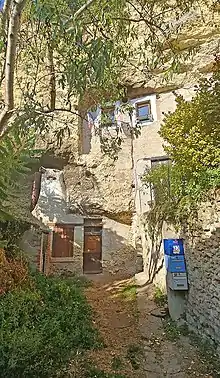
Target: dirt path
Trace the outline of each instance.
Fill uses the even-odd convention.
[[[118,280],[105,282],[105,279],[100,282],[93,282],[93,285],[86,290],[86,295],[89,302],[93,308],[96,314],[94,320],[96,326],[99,330],[104,341],[105,348],[93,352],[89,352],[88,358],[98,369],[103,370],[107,373],[116,374],[112,377],[127,377],[132,378],[141,377],[145,377],[141,364],[143,361],[143,352],[141,348],[141,337],[138,325],[136,294],[136,288],[134,285],[134,280]]]
[[[160,312],[153,299],[153,287],[147,287],[143,289],[137,289],[137,297],[139,313],[139,321],[140,329],[144,345],[144,353],[145,357],[144,368],[147,378],[182,378],[205,377],[213,378],[220,377],[220,375],[211,373],[212,368],[208,366],[207,361],[204,360],[198,352],[198,348],[196,346],[192,346],[189,338],[178,333],[178,329],[168,320],[167,321],[158,316]]]
[[[105,347],[97,351],[89,352],[87,357],[92,364],[99,369],[112,374],[108,377],[117,378],[177,378],[204,377],[215,378],[219,376],[210,373],[206,363],[199,355],[196,347],[191,345],[187,337],[179,336],[171,341],[168,336],[172,336],[172,328],[166,332],[162,323],[162,318],[155,316],[157,313],[156,305],[152,298],[152,288],[138,289],[136,294],[135,280],[106,280],[103,278],[96,278],[92,286],[86,290],[86,295],[88,300],[95,312],[94,323],[99,330],[104,341]]]

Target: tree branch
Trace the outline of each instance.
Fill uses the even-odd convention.
[[[12,111],[14,107],[14,74],[15,70],[16,50],[18,38],[18,33],[20,25],[20,19],[21,13],[25,5],[26,0],[18,0],[13,2],[12,9],[9,21],[7,40],[6,58],[5,73],[5,88],[4,101],[5,105],[0,115],[0,139],[4,133],[4,129],[7,128],[7,123],[12,115]]]
[[[55,70],[53,54],[53,49],[50,41],[48,41],[48,60],[49,64],[50,80],[49,84],[50,88],[50,107],[51,111],[53,111],[55,110],[56,98],[56,87]]]
[[[76,11],[73,17],[73,20],[75,20],[87,9],[97,0],[87,0],[87,1],[81,8],[80,7],[78,11]]]
[[[73,17],[68,20],[68,24],[73,21],[74,21],[86,10],[92,5],[93,5],[93,3],[97,0],[87,0],[87,2],[80,8],[74,13]],[[72,30],[72,26],[70,26],[67,30],[67,32],[70,32]]]
[[[46,115],[50,115],[51,113],[60,112],[66,112],[77,116],[81,118],[83,118],[80,114],[80,113],[67,108],[54,108],[53,110],[49,109],[43,110],[44,109],[35,110],[36,115],[37,114]]]

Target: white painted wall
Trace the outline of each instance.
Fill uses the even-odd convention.
[[[46,225],[49,223],[66,223],[83,224],[83,218],[79,216],[68,214],[67,199],[67,195],[62,171],[53,169],[46,168],[42,174],[41,185],[40,193],[38,201],[35,208],[32,213],[34,216],[40,220]]]

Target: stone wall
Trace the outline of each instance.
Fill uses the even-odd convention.
[[[220,344],[220,190],[207,194],[207,201],[202,203],[199,208],[198,215],[198,219],[194,220],[193,228],[184,233],[176,233],[170,228],[164,226],[161,238],[170,238],[183,237],[184,239],[186,264],[187,270],[189,288],[188,292],[174,292],[165,286],[166,280],[166,271],[163,262],[163,254],[164,256],[163,246],[161,246],[156,265],[157,274],[153,278],[153,283],[158,286],[167,290],[169,307],[171,316],[177,321],[184,313],[189,328],[206,341],[209,341],[217,346]],[[147,265],[145,268],[145,279],[149,278],[149,266],[150,258],[148,253]],[[217,351],[220,356],[220,349],[218,346]]]
[[[40,252],[41,246],[41,231],[39,228],[38,230],[32,226],[29,230],[25,231],[20,241],[20,246],[21,248],[26,254],[30,263],[30,265],[32,269],[36,269],[38,264],[39,250]]]
[[[137,253],[132,243],[132,235],[131,226],[124,224],[108,218],[104,216],[103,220],[102,239],[102,263],[103,273],[122,277],[133,276],[136,272],[137,267],[136,264]],[[48,238],[47,236],[45,272],[48,273],[63,273],[67,272],[74,273],[79,275],[83,274],[83,261],[84,239],[84,229],[83,224],[79,225],[73,224],[74,230],[74,240],[73,257],[69,258],[54,258],[51,256],[52,252],[52,232],[50,232]],[[41,231],[33,228],[24,233],[20,244],[22,248],[26,253],[33,268],[36,269],[42,268]],[[52,230],[53,226],[48,225]]]
[[[195,231],[191,234],[186,235],[185,241],[186,245],[186,256],[189,285],[189,289],[186,306],[186,318],[189,325],[204,338],[219,344],[220,340],[220,190],[216,193],[211,195],[211,198],[201,205],[198,216],[198,221],[194,226]],[[220,349],[217,351],[220,353]]]

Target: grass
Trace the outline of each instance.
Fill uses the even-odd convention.
[[[167,295],[158,287],[155,288],[154,297],[154,302],[160,307],[164,307],[167,303]]]
[[[163,320],[163,326],[165,334],[167,339],[171,341],[175,341],[179,339],[181,335],[181,331],[179,327],[177,326],[176,322],[174,322],[171,318],[167,318]]]
[[[139,345],[130,345],[128,348],[127,354],[127,358],[131,364],[133,369],[136,370],[138,370],[140,366],[140,361],[139,363],[140,357],[143,355],[142,350]]]
[[[122,369],[124,364],[123,363],[120,357],[116,356],[114,356],[112,360],[112,370],[115,371]]]
[[[120,292],[120,294],[125,300],[130,301],[135,301],[136,299],[136,286],[135,284],[131,284],[129,285],[124,287]]]

